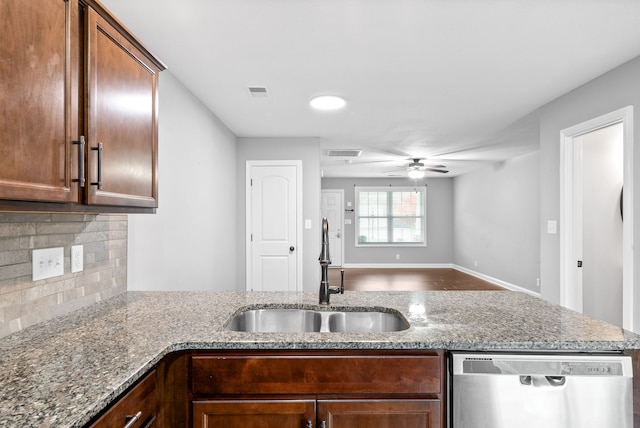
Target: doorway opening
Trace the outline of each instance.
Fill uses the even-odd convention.
[[[561,192],[560,275],[561,305],[633,331],[633,236],[632,187],[633,183],[632,154],[632,107],[628,107],[566,129],[561,132]]]
[[[329,267],[339,267],[343,266],[344,250],[343,230],[344,218],[344,189],[321,189],[321,216],[327,218],[329,229],[329,239],[330,255],[332,263]]]

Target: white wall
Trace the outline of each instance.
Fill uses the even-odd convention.
[[[547,220],[559,220],[560,211],[560,152],[559,148],[560,131],[630,105],[640,106],[640,56],[540,108],[540,181],[541,194],[540,205],[540,216],[541,224],[546,224]],[[546,234],[546,228],[541,228],[541,260],[542,296],[552,302],[559,303],[560,299],[560,250],[559,235]],[[634,224],[640,224],[640,210],[638,204],[640,193],[640,150],[635,150],[632,162],[635,171],[634,186]],[[640,331],[640,291],[636,285],[634,305],[636,315],[634,331]],[[640,114],[635,111],[633,124],[634,132],[634,147],[640,147]],[[634,251],[634,269],[637,275],[640,270],[640,251]],[[634,233],[634,242],[640,242],[640,228],[636,227]]]
[[[128,290],[234,290],[236,283],[236,201],[235,136],[167,70],[160,74],[159,99],[159,207],[156,215],[129,215]]]
[[[322,178],[322,189],[344,189],[345,204],[350,201],[355,208],[355,190],[354,185],[365,186],[402,186],[427,185],[426,191],[427,213],[427,247],[355,247],[355,217],[353,212],[345,214],[345,219],[352,219],[351,225],[344,225],[344,243],[345,251],[343,261],[346,265],[353,264],[451,264],[453,260],[453,178],[430,178],[417,181],[405,178]],[[396,259],[396,255],[400,255],[400,259]]]
[[[237,170],[235,180],[237,196],[237,210],[239,214],[235,231],[237,250],[237,290],[245,290],[246,284],[245,256],[246,242],[245,224],[246,160],[302,160],[303,210],[303,219],[311,219],[311,229],[303,229],[302,249],[298,245],[298,250],[302,251],[303,265],[303,284],[302,289],[306,291],[317,291],[319,287],[320,273],[318,258],[321,243],[320,206],[321,197],[320,184],[320,153],[319,140],[315,138],[237,138]]]
[[[539,153],[536,151],[454,178],[454,234],[455,264],[475,272],[536,292],[540,291],[537,285],[540,258],[539,243]]]

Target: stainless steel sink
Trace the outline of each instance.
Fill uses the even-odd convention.
[[[320,313],[311,310],[297,309],[270,309],[255,309],[244,311],[235,316],[229,321],[225,327],[226,330],[234,331],[255,332],[309,332],[320,331],[321,325],[321,318]]]
[[[408,329],[410,324],[398,313],[387,310],[319,310],[296,308],[264,308],[260,309],[250,309],[242,311],[233,317],[224,327],[227,331],[256,332],[313,332],[374,333],[400,331]]]
[[[328,322],[328,329],[332,332],[380,332],[401,331],[409,328],[408,322],[398,315],[394,313],[374,311],[370,312],[350,311],[333,312],[329,317]]]

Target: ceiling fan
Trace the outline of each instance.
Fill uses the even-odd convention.
[[[422,158],[410,158],[411,162],[405,168],[409,177],[412,178],[422,178],[425,174],[426,171],[441,173],[448,173],[449,171],[445,169],[445,165],[429,165],[425,166],[425,164],[421,162]]]

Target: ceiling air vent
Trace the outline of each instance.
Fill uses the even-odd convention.
[[[362,152],[362,150],[349,149],[329,149],[331,150],[327,150],[327,156],[342,157],[359,157]]]
[[[270,97],[270,95],[267,87],[263,87],[254,86],[250,87],[247,87],[249,93],[252,97],[257,98],[266,98]]]

